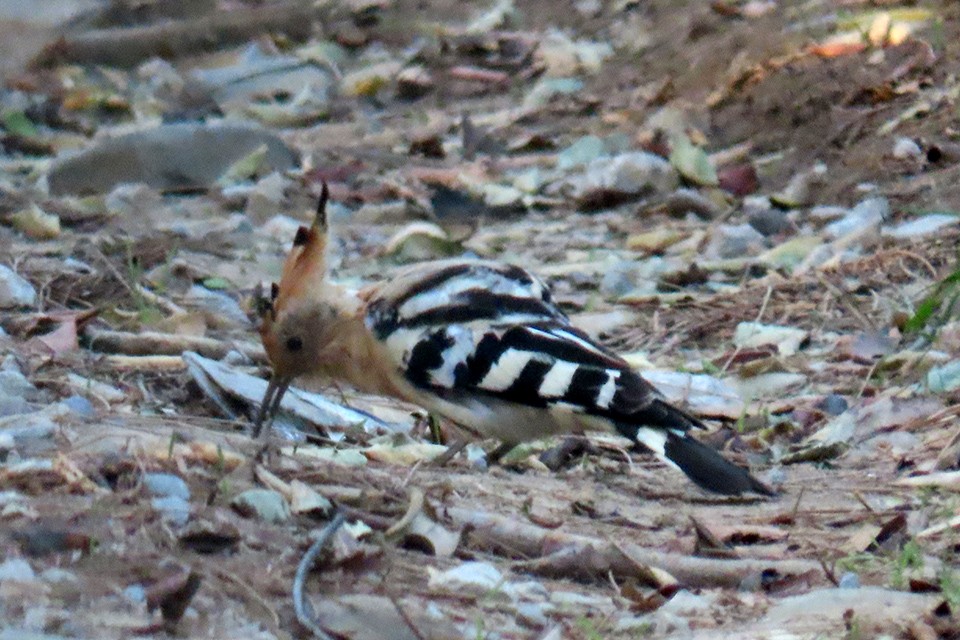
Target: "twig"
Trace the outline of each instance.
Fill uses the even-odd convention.
[[[158,57],[169,59],[200,51],[218,49],[230,44],[246,42],[262,33],[281,30],[294,39],[305,39],[310,35],[318,10],[311,2],[295,1],[219,11],[200,18],[165,22],[155,25],[93,30],[73,35],[66,35],[45,48],[30,64],[35,67],[50,66],[57,63],[76,63],[99,64],[121,67],[132,67],[149,58]]]
[[[304,585],[307,575],[319,554],[328,543],[339,528],[344,524],[345,518],[343,514],[338,512],[333,519],[324,529],[317,540],[310,546],[298,565],[294,580],[292,593],[297,620],[322,640],[333,640],[319,625],[315,619],[312,607],[305,598],[304,591]]]
[[[131,333],[127,332],[103,330],[88,330],[84,333],[89,339],[90,349],[96,351],[137,356],[168,355],[179,355],[186,351],[194,351],[205,357],[213,359],[222,359],[232,350],[237,350],[255,362],[265,362],[265,354],[260,346],[249,343],[239,343],[223,341],[208,337],[152,332]]]
[[[692,557],[643,547],[625,541],[615,545],[601,539],[549,530],[503,516],[457,507],[449,507],[442,511],[459,527],[471,529],[470,538],[477,538],[483,543],[532,559],[515,563],[516,568],[547,576],[594,580],[610,571],[617,576],[647,580],[650,576],[649,569],[654,568],[665,572],[687,587],[738,587],[745,578],[771,569],[782,575],[798,575],[821,570],[818,563],[806,560],[780,560],[753,558],[722,560]],[[560,549],[550,554],[551,549]]]
[[[424,505],[424,496],[423,491],[416,487],[410,488],[410,501],[406,512],[400,519],[385,532],[385,537],[390,538],[402,534],[411,524],[418,514],[422,512]]]

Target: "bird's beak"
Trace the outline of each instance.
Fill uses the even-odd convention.
[[[280,376],[275,373],[271,378],[269,382],[254,423],[252,434],[253,438],[259,438],[264,426],[269,424],[272,420],[280,406],[282,400],[293,378],[289,377]]]

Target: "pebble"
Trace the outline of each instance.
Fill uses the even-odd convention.
[[[25,279],[20,276],[7,266],[0,264],[0,309],[10,309],[22,307],[33,307],[36,303],[36,292],[33,286]]]
[[[632,195],[650,192],[661,193],[672,191],[679,181],[676,171],[666,160],[654,154],[646,152],[631,152],[612,157],[600,157],[589,163],[583,175],[570,179],[574,189],[574,197],[579,200],[589,200],[591,196],[598,193],[607,194],[628,194]]]
[[[516,607],[516,612],[519,620],[530,627],[539,628],[546,626],[548,620],[545,611],[545,605],[536,603],[522,603]]]
[[[883,236],[899,239],[906,239],[936,234],[946,227],[959,225],[960,219],[957,215],[938,213],[934,213],[904,222],[894,227],[887,227],[883,229]]]
[[[30,582],[36,580],[36,574],[29,563],[21,558],[11,558],[0,564],[0,582],[5,581]]]
[[[249,327],[249,320],[237,301],[224,292],[211,290],[201,285],[193,285],[188,291],[184,299],[185,305],[201,311],[210,326],[224,329]]]
[[[849,408],[849,405],[845,398],[839,394],[831,393],[826,396],[816,404],[816,409],[817,408],[831,415],[836,416],[841,414]]]
[[[943,365],[932,368],[928,371],[927,378],[927,386],[929,390],[934,393],[942,393],[952,391],[960,387],[960,360],[956,360]]]
[[[870,198],[862,201],[841,218],[826,225],[824,231],[829,237],[834,239],[846,236],[854,231],[872,228],[879,228],[882,223],[890,214],[890,206],[887,198]]]
[[[143,477],[143,483],[149,493],[156,497],[177,497],[185,501],[189,501],[191,496],[190,490],[187,484],[178,476],[166,473],[146,473]]]
[[[501,586],[504,577],[497,568],[487,563],[479,562],[466,562],[458,566],[442,572],[432,572],[429,581],[430,588],[441,588],[447,590],[476,595],[483,595]]]
[[[920,146],[912,138],[902,137],[898,137],[894,143],[892,150],[892,155],[898,159],[919,159],[923,157],[924,153]]]
[[[21,372],[14,370],[2,370],[0,373],[0,395],[4,395],[12,397],[21,397],[28,400],[35,399],[37,389]]]
[[[236,496],[231,502],[234,509],[242,515],[249,517],[255,517],[260,520],[272,523],[280,523],[289,519],[291,515],[289,507],[283,496],[278,492],[266,489],[250,489]]]
[[[855,589],[860,587],[860,581],[858,576],[856,573],[846,572],[840,578],[838,586],[842,589]]]
[[[764,237],[749,224],[731,225],[721,224],[714,228],[708,245],[704,252],[705,256],[716,259],[739,258],[758,254],[764,247]]]
[[[772,236],[787,232],[792,230],[793,226],[787,216],[786,212],[770,208],[755,210],[748,214],[748,223],[751,227],[764,236]]]
[[[54,567],[44,570],[41,575],[41,578],[45,581],[49,583],[68,584],[79,583],[79,579],[75,573],[61,568]]]
[[[137,604],[145,602],[146,598],[146,592],[143,586],[139,584],[133,584],[123,589],[123,596],[132,603]]]
[[[85,397],[77,395],[73,395],[63,400],[62,403],[70,409],[70,411],[79,416],[85,418],[92,418],[96,416],[96,411],[91,402]]]
[[[715,202],[694,189],[682,188],[676,190],[667,197],[664,204],[668,213],[677,217],[685,217],[688,213],[692,213],[703,219],[714,219],[722,213],[721,207]]]
[[[177,526],[183,526],[188,522],[190,515],[190,503],[178,496],[168,496],[164,497],[156,497],[151,500],[151,506],[160,513],[165,520]]]

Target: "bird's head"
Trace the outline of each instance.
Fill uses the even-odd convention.
[[[326,252],[328,237],[326,207],[329,197],[328,186],[324,183],[312,225],[299,227],[283,267],[280,282],[271,285],[269,295],[259,286],[254,294],[254,304],[260,320],[259,331],[265,349],[273,369],[273,374],[258,420],[257,432],[264,417],[273,411],[267,405],[275,394],[277,406],[290,381],[296,377],[317,371],[319,354],[328,344],[343,316],[339,289],[328,281],[326,270]]]

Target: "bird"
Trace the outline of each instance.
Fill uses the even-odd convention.
[[[256,439],[276,412],[289,385],[300,376],[320,377],[368,393],[402,399],[450,421],[469,437],[501,440],[504,447],[556,435],[599,431],[623,435],[681,471],[699,487],[718,494],[737,495],[747,492],[773,496],[771,488],[691,434],[706,427],[700,420],[670,403],[620,356],[574,327],[543,281],[520,266],[482,259],[447,259],[410,265],[389,279],[352,292],[330,280],[327,270],[329,189],[324,183],[312,225],[298,228],[278,282],[255,294],[260,336],[273,371],[251,433]]]

